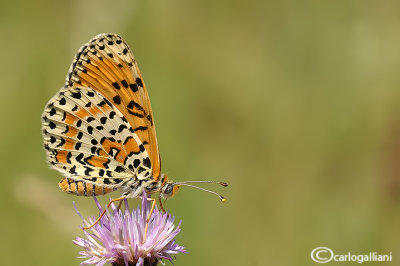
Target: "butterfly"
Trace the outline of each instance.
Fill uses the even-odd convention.
[[[110,202],[128,198],[139,198],[144,191],[148,194],[159,192],[160,205],[163,210],[161,199],[172,197],[182,185],[194,187],[216,194],[224,203],[226,199],[214,192],[188,184],[197,182],[206,183],[217,183],[227,187],[225,182],[203,181],[171,182],[166,175],[161,173],[161,160],[157,141],[153,115],[147,90],[133,53],[124,40],[118,34],[99,34],[81,47],[75,57],[67,75],[65,85],[48,102],[42,114],[42,130],[45,150],[50,166],[64,176],[59,183],[59,187],[65,192],[81,196],[94,196],[103,195],[118,189],[122,189],[122,196]]]

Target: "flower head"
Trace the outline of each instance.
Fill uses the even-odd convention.
[[[89,258],[80,265],[87,265],[94,264],[100,266],[110,262],[113,265],[155,265],[163,259],[172,261],[172,255],[180,253],[186,253],[184,247],[177,245],[174,239],[180,231],[180,222],[176,227],[174,223],[174,217],[167,213],[162,213],[156,206],[149,222],[146,239],[144,239],[146,222],[150,212],[150,205],[145,193],[143,193],[142,202],[142,208],[133,209],[130,213],[127,199],[124,200],[125,210],[118,209],[113,203],[111,206],[111,210],[107,209],[105,214],[98,223],[88,230],[83,230],[86,237],[86,239],[78,237],[73,241],[75,244],[84,248],[80,253],[80,258]],[[78,215],[82,218],[85,225],[90,225],[94,223],[95,217],[85,220],[77,210]],[[95,202],[101,213],[103,208],[94,196]]]

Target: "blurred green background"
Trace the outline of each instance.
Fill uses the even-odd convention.
[[[164,171],[174,180],[216,179],[229,182],[230,188],[214,188],[229,200],[223,205],[214,196],[187,188],[182,190],[165,205],[182,223],[182,230],[177,242],[186,247],[189,254],[177,256],[177,265],[318,265],[310,259],[310,251],[319,246],[328,246],[337,253],[367,254],[374,251],[384,254],[392,252],[394,261],[386,265],[398,265],[400,254],[400,99],[400,3],[385,1],[255,1],[214,0],[120,1],[90,0],[80,1],[21,0],[0,2],[1,95],[0,100],[1,125],[0,160],[2,169],[0,186],[1,212],[0,227],[1,233],[0,256],[2,265],[76,265],[83,260],[76,258],[80,249],[70,241],[81,234],[81,222],[72,205],[74,200],[84,216],[97,214],[93,199],[74,197],[61,192],[58,187],[59,173],[48,169],[42,144],[40,116],[45,104],[63,84],[70,64],[78,48],[98,33],[115,32],[124,37],[133,50],[148,88],[154,113]],[[140,202],[131,199],[131,207]],[[107,196],[102,198],[103,204],[109,200]]]

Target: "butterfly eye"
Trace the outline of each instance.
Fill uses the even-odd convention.
[[[173,186],[175,185],[171,184],[167,184],[167,185],[164,191],[165,194],[170,194],[173,190]]]

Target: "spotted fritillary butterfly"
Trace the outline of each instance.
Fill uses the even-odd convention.
[[[152,111],[148,94],[136,61],[130,49],[124,40],[118,34],[100,34],[81,47],[74,59],[67,76],[65,85],[47,104],[42,116],[42,129],[46,154],[51,167],[59,171],[64,177],[59,183],[59,187],[65,192],[81,196],[91,196],[102,195],[121,188],[124,197],[136,198],[141,196],[144,190],[148,193],[160,192],[160,197],[167,198],[175,193],[181,185],[194,186],[186,183],[195,182],[213,182],[226,186],[226,183],[210,181],[190,181],[177,183],[167,182],[167,176],[161,173],[161,165]],[[226,201],[223,197],[217,194],[221,200]]]

